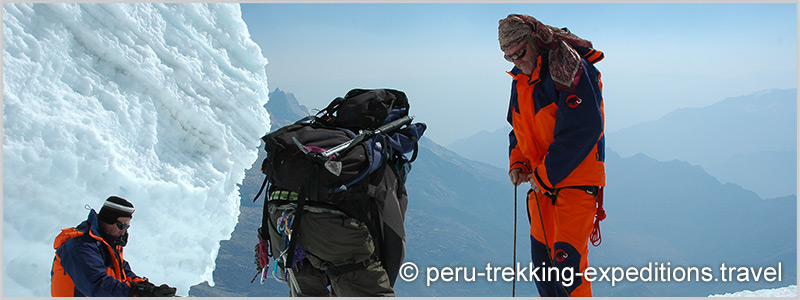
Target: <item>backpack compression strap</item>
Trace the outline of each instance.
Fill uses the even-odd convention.
[[[294,261],[295,249],[300,233],[300,225],[304,211],[304,207],[306,202],[306,198],[315,202],[318,200],[318,182],[320,169],[318,164],[312,164],[310,171],[306,173],[306,178],[304,179],[304,183],[298,196],[297,204],[295,211],[294,219],[291,226],[292,235],[289,242],[287,258],[284,262],[284,268],[290,268],[294,267]]]

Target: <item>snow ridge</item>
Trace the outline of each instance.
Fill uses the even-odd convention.
[[[708,297],[797,297],[797,285],[791,285],[791,286],[773,289],[764,289],[755,291],[751,291],[747,290],[733,293],[711,295]]]

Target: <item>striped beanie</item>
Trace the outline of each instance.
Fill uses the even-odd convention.
[[[104,203],[98,215],[99,220],[103,222],[108,224],[112,224],[116,223],[119,217],[125,217],[132,218],[132,215],[135,210],[133,205],[128,201],[122,198],[115,196],[109,196]]]

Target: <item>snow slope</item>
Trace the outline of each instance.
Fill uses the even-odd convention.
[[[3,297],[49,296],[53,239],[62,228],[75,226],[87,217],[87,205],[99,210],[107,196],[116,195],[129,199],[136,207],[125,257],[138,275],[178,287],[178,294],[185,295],[192,284],[211,280],[220,240],[229,239],[239,215],[239,184],[256,157],[260,137],[269,129],[269,119],[263,107],[267,100],[266,59],[250,37],[238,4],[55,4],[5,3],[3,13]]]
[[[764,289],[755,291],[751,291],[747,290],[733,293],[729,293],[718,295],[711,295],[708,297],[797,297],[797,285],[792,285],[787,287],[772,289]]]

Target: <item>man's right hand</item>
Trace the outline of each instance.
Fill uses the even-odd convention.
[[[529,173],[523,173],[522,169],[518,168],[513,168],[509,173],[509,177],[513,185],[516,186],[520,185],[522,183],[526,182],[530,182],[531,178],[531,174]]]
[[[156,286],[147,281],[141,282],[134,282],[129,282],[130,288],[129,296],[136,297],[153,297],[153,291]]]
[[[131,289],[129,293],[130,296],[145,297],[171,297],[175,295],[177,289],[164,284],[156,286],[148,281],[143,282],[130,282]]]
[[[173,287],[171,287],[166,284],[162,284],[162,285],[155,287],[153,291],[153,295],[156,297],[171,297],[175,296],[177,289]]]

